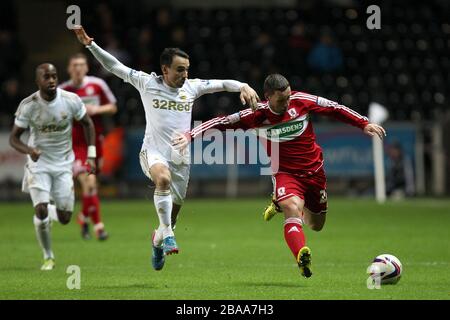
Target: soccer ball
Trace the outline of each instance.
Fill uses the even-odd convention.
[[[375,281],[378,277],[381,284],[396,284],[400,280],[402,273],[402,265],[399,259],[392,255],[388,254],[383,254],[376,257],[373,261],[371,265],[368,270],[368,272]]]

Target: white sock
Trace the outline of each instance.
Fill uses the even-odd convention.
[[[48,204],[47,206],[48,216],[50,219],[50,220],[54,221],[59,222],[59,218],[58,218],[56,206],[52,204]]]
[[[49,216],[42,220],[40,219],[35,215],[34,214],[33,221],[38,241],[43,251],[44,259],[50,259],[48,258],[54,259],[54,257],[53,253],[51,249],[50,222]]]
[[[100,230],[104,229],[104,224],[101,222],[100,222],[94,225],[94,231],[96,232]]]
[[[154,195],[154,203],[159,219],[160,224],[157,232],[157,236],[159,237],[158,233],[162,233],[162,237],[165,238],[169,236],[175,236],[171,227],[171,218],[172,208],[173,204],[171,195],[170,190],[165,190],[163,191],[159,190],[155,190]]]
[[[159,247],[161,246],[163,239],[163,233],[164,227],[160,226],[155,232],[155,237],[154,235],[153,242],[154,246]]]

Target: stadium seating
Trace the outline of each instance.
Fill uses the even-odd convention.
[[[149,7],[144,0],[131,2],[115,1],[99,4],[87,1],[80,1],[81,9],[93,13],[84,23],[89,31],[104,48],[113,48],[118,43],[116,51],[121,50],[129,59],[128,64],[134,68],[159,72],[159,54],[165,46],[179,46],[191,55],[191,77],[208,78],[233,78],[248,82],[260,92],[264,78],[268,73],[279,72],[286,75],[294,88],[335,99],[363,113],[367,112],[368,103],[375,100],[386,105],[391,110],[391,120],[409,120],[417,113],[424,119],[432,119],[436,110],[443,109],[449,103],[448,88],[450,81],[450,63],[448,55],[450,42],[450,25],[445,14],[448,5],[444,0],[427,1],[426,5],[412,6],[406,1],[397,1],[383,4],[381,30],[369,30],[366,26],[367,15],[364,9],[371,3],[364,1],[358,3],[356,8],[330,7],[317,4],[309,8],[276,8],[174,9]],[[103,73],[119,99],[119,112],[116,121],[123,126],[143,125],[145,121],[137,92],[131,87]],[[324,33],[329,34],[343,58],[343,64],[331,71],[317,70],[308,63],[309,55]],[[193,118],[203,120],[213,116],[235,111],[238,107],[238,99],[225,94],[220,94],[199,99]],[[5,68],[9,60],[1,59],[0,64],[0,80],[2,84],[11,76]],[[94,66],[94,71],[101,72],[100,66]],[[18,71],[21,66],[14,66]]]

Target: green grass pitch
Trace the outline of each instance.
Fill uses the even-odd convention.
[[[181,252],[178,256],[168,256],[164,270],[157,272],[152,270],[150,262],[150,230],[158,223],[151,201],[124,201],[104,202],[101,209],[111,238],[102,244],[96,240],[82,241],[74,218],[68,226],[53,225],[53,242],[57,268],[50,272],[39,271],[42,256],[34,234],[31,203],[0,204],[0,299],[300,299],[450,299],[450,248],[449,244],[450,200],[422,199],[379,205],[370,200],[330,199],[328,220],[324,229],[319,233],[306,229],[307,241],[313,253],[313,276],[309,279],[302,278],[293,258],[284,241],[281,215],[268,222],[262,221],[261,213],[267,199],[233,200],[194,200],[188,199],[182,211],[176,233]],[[366,269],[373,258],[381,253],[389,253],[397,256],[403,264],[403,277],[397,285],[382,286],[380,290],[368,290],[366,284]],[[70,290],[65,286],[68,276],[66,270],[69,265],[78,265],[81,269],[81,290]]]

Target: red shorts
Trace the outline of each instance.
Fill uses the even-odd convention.
[[[73,166],[73,175],[78,177],[78,174],[90,171],[90,166],[86,164],[87,156],[87,146],[84,141],[81,143],[77,143],[73,140],[73,148],[75,159]],[[100,172],[103,154],[103,136],[97,134],[96,143],[96,151],[97,155],[96,160],[96,171],[97,175]]]
[[[326,181],[325,173],[323,169],[320,170],[310,175],[304,175],[281,172],[274,175],[273,178],[275,201],[277,203],[293,196],[297,196],[305,201],[305,207],[314,213],[325,214],[327,210],[327,204]]]

